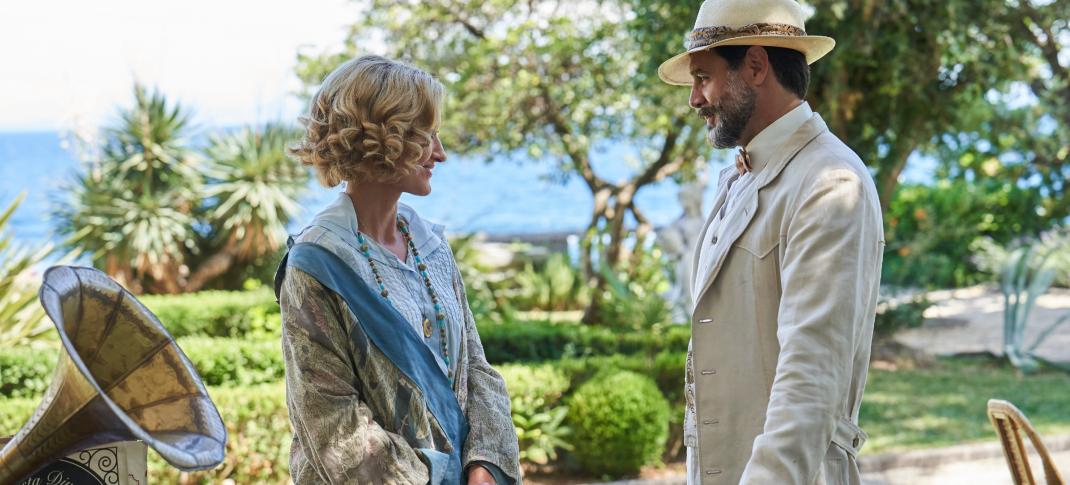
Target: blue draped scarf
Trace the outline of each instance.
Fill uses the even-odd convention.
[[[274,283],[276,296],[278,297],[287,267],[296,268],[309,274],[326,287],[341,296],[355,316],[364,333],[375,346],[407,377],[421,390],[427,407],[444,430],[452,445],[452,452],[448,454],[434,450],[419,449],[428,460],[431,484],[459,485],[462,475],[461,453],[469,430],[468,423],[446,376],[441,370],[432,352],[415,333],[401,314],[377,292],[368,287],[355,271],[338,256],[323,246],[311,243],[299,243],[292,246],[278,268]]]

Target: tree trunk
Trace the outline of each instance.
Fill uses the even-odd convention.
[[[601,323],[601,310],[607,283],[602,271],[613,271],[617,269],[621,261],[622,249],[625,236],[624,221],[629,208],[632,204],[635,189],[633,185],[627,185],[613,198],[612,203],[603,205],[602,212],[597,218],[607,220],[607,232],[609,239],[606,247],[601,253],[603,257],[599,262],[599,270],[592,270],[590,284],[592,288],[591,300],[585,311],[581,321],[586,324]],[[588,228],[588,233],[591,238],[600,237],[597,228]],[[593,249],[595,244],[588,244],[588,249]]]
[[[227,244],[216,253],[201,263],[191,275],[182,289],[183,292],[188,293],[199,291],[211,280],[223,274],[230,269],[237,260],[236,253],[236,242],[232,238]]]
[[[882,214],[886,214],[891,202],[894,198],[899,182],[899,178],[907,163],[909,156],[914,152],[917,147],[917,143],[910,137],[903,137],[905,142],[902,147],[889,153],[878,171],[876,183]]]

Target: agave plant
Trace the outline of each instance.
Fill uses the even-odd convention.
[[[974,245],[979,254],[978,263],[984,268],[998,271],[1000,279],[1000,288],[1004,298],[1003,329],[1003,351],[1009,361],[1024,372],[1035,371],[1040,365],[1041,361],[1035,354],[1036,349],[1060,326],[1070,320],[1070,313],[1062,316],[1040,331],[1031,343],[1027,343],[1025,336],[1031,313],[1039,297],[1048,291],[1058,274],[1053,262],[1070,252],[1070,238],[1065,234],[1052,233],[1040,241],[1022,243],[1009,249],[1003,248],[989,239],[980,240]],[[1067,367],[1066,363],[1048,363],[1060,367]]]
[[[82,174],[66,187],[68,198],[59,203],[54,215],[59,222],[58,233],[66,237],[65,245],[88,251],[95,266],[103,269],[135,292],[149,290],[172,293],[182,291],[188,255],[196,250],[195,211],[202,180],[198,162],[185,137],[189,124],[184,110],[177,105],[171,106],[159,92],[149,93],[140,84],[134,87],[135,106],[121,113],[117,125],[108,129],[99,157],[86,163]]]
[[[35,252],[15,245],[12,235],[8,233],[7,224],[24,196],[20,194],[9,207],[0,214],[0,348],[9,348],[45,334],[50,327],[44,319],[44,311],[37,303],[37,288],[28,281],[28,276],[34,267],[52,252],[52,247],[49,243]]]

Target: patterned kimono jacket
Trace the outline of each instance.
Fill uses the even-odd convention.
[[[343,194],[290,242],[291,250],[276,276],[276,292],[282,309],[284,358],[286,367],[287,404],[294,433],[291,451],[291,473],[295,483],[462,484],[467,470],[474,465],[487,467],[499,485],[520,484],[518,446],[505,385],[500,375],[487,363],[453,255],[442,233],[442,227],[426,223],[410,208],[401,204],[398,211],[406,220],[447,317],[448,366],[440,353],[441,340],[426,338],[422,330],[423,310],[430,302],[411,253],[405,262],[370,241],[372,256],[390,294],[390,303],[380,296],[367,260],[356,241],[357,217],[349,198]],[[452,386],[446,376],[447,368],[454,377]]]

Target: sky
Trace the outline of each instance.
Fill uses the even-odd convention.
[[[95,128],[115,117],[118,107],[131,105],[134,80],[159,88],[164,94],[191,109],[197,126],[229,126],[294,118],[305,108],[294,95],[301,85],[293,73],[298,50],[313,52],[341,48],[347,26],[360,14],[361,6],[349,0],[194,0],[172,1],[144,0],[6,0],[0,3],[0,131],[77,130]]]

